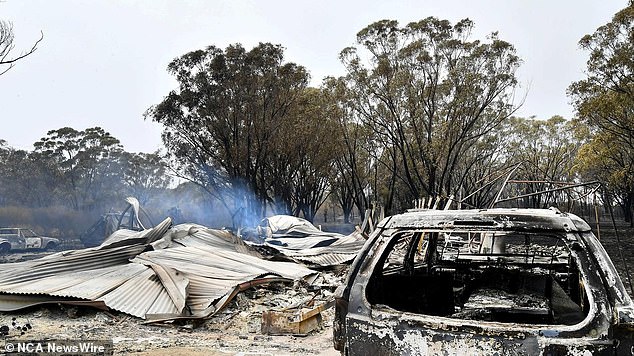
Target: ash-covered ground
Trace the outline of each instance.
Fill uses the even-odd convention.
[[[101,311],[93,308],[58,305],[47,305],[9,313],[0,313],[0,326],[8,327],[8,335],[0,337],[11,340],[109,340],[113,342],[114,354],[162,355],[339,355],[332,347],[332,330],[333,312],[332,308],[322,312],[322,326],[306,336],[285,335],[281,336],[264,335],[261,331],[262,311],[302,305],[312,300],[327,299],[333,295],[327,288],[311,292],[304,285],[275,283],[267,286],[250,289],[237,295],[228,307],[207,320],[181,321],[159,324],[147,324],[142,320],[125,314],[112,311]],[[341,272],[337,274],[326,272],[328,278],[340,280]]]

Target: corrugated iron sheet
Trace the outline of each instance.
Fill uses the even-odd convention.
[[[3,265],[0,278],[0,311],[13,310],[19,307],[48,302],[77,303],[85,302],[108,307],[139,317],[153,320],[186,317],[203,318],[211,315],[226,305],[239,291],[258,283],[267,283],[274,280],[295,280],[316,273],[306,268],[293,263],[267,261],[252,255],[253,251],[230,233],[194,225],[180,225],[170,229],[171,221],[167,219],[154,228],[141,232],[121,230],[112,235],[101,245],[95,248],[57,253],[38,260]],[[15,301],[19,295],[24,298],[24,302]]]
[[[306,263],[311,265],[315,265],[323,267],[331,266],[348,263],[355,258],[359,250],[363,247],[365,240],[358,240],[354,241],[349,241],[345,243],[323,247],[316,247],[308,249],[298,250],[274,247],[280,253],[294,260]]]
[[[149,310],[158,311],[161,313],[178,315],[183,311],[177,309],[164,288],[159,279],[155,274],[152,269],[148,268],[141,273],[127,280],[122,284],[96,300],[103,301],[110,308],[130,314],[144,319],[146,314]],[[159,310],[159,306],[165,309]]]
[[[105,271],[99,269],[90,271],[94,273],[94,278],[80,282],[67,288],[48,294],[58,296],[74,297],[83,299],[94,300],[119,287],[128,280],[134,278],[140,274],[144,273],[148,268],[144,266],[128,263]],[[49,281],[54,284],[55,278],[53,278]],[[60,278],[65,278],[61,274]]]
[[[78,305],[89,306],[106,310],[107,308],[103,302],[81,300],[69,298],[63,298],[53,299],[49,296],[45,295],[16,295],[2,295],[2,308],[0,311],[14,311],[38,305],[54,303],[61,303],[71,305]]]
[[[347,235],[331,232],[322,231],[304,219],[283,215],[277,215],[264,219],[263,223],[268,227],[268,234],[264,240],[250,243],[256,246],[266,246],[293,260],[313,265],[324,267],[347,263],[353,260],[366,241],[357,231]]]
[[[206,246],[199,247],[179,247],[143,253],[132,261],[136,263],[150,265],[158,265],[182,273],[183,277],[189,280],[188,299],[187,305],[193,316],[205,317],[224,307],[225,303],[217,303],[224,297],[230,294],[243,283],[269,277],[275,277],[275,280],[296,280],[316,272],[293,263],[283,262],[272,262],[238,252]]]
[[[163,238],[166,232],[172,224],[171,218],[167,218],[160,223],[154,228],[138,232],[127,230],[117,230],[102,243],[98,248],[111,248],[119,246],[128,246],[135,243],[145,246],[154,242],[159,239]]]
[[[244,241],[230,231],[224,230],[212,229],[196,224],[181,224],[171,228],[165,236],[153,244],[154,249],[160,249],[177,246],[200,247],[211,247],[226,250],[231,250],[248,254],[260,257],[259,253],[244,243]]]

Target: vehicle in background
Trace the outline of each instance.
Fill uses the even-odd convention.
[[[51,250],[56,248],[60,245],[60,240],[56,238],[39,236],[29,228],[0,228],[0,253],[5,253],[18,250],[22,251],[27,250]]]
[[[140,205],[139,201],[133,197],[129,197],[125,199],[127,204],[126,208],[121,212],[109,212],[101,216],[90,228],[80,235],[80,239],[85,247],[93,247],[98,246],[108,237],[117,230],[124,229],[139,231],[145,230],[147,225],[149,227],[155,226],[148,214]]]
[[[633,354],[634,346],[634,305],[609,257],[586,222],[576,216],[549,209],[490,209],[486,210],[430,210],[409,212],[384,219],[370,237],[351,266],[346,282],[335,293],[334,347],[346,355],[460,354],[503,355]]]

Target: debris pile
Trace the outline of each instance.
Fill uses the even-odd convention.
[[[312,266],[327,267],[351,262],[366,241],[360,232],[356,231],[349,235],[321,231],[305,219],[284,215],[277,215],[264,219],[256,231],[246,231],[246,242],[253,246],[269,248],[293,261],[308,264]]]
[[[209,318],[227,306],[238,293],[254,286],[276,282],[300,282],[318,289],[320,283],[330,284],[320,274],[297,263],[267,260],[254,248],[229,231],[212,229],[194,224],[182,224],[173,226],[169,217],[151,229],[142,231],[118,230],[97,247],[55,253],[37,260],[4,264],[0,276],[0,311],[12,311],[39,304],[56,303],[71,305],[87,305],[99,308],[116,310],[150,321]],[[307,239],[316,241],[313,248],[308,247],[299,237],[291,233],[288,240],[277,232],[270,237],[283,243],[275,247],[297,260],[309,260],[314,264],[331,265],[354,258],[353,246],[362,247],[362,240],[320,232]],[[302,302],[294,306],[283,306],[288,311],[294,307],[298,310],[306,306],[324,308],[326,301],[313,306]],[[294,246],[290,240],[300,243]],[[324,245],[324,239],[331,241]],[[265,240],[266,245],[273,244]]]

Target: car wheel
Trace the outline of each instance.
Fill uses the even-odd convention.
[[[0,244],[0,254],[4,254],[9,252],[10,250],[10,244],[8,244],[4,243],[6,244]]]
[[[53,250],[57,248],[57,244],[53,242],[50,242],[46,245],[45,250],[49,251]]]

